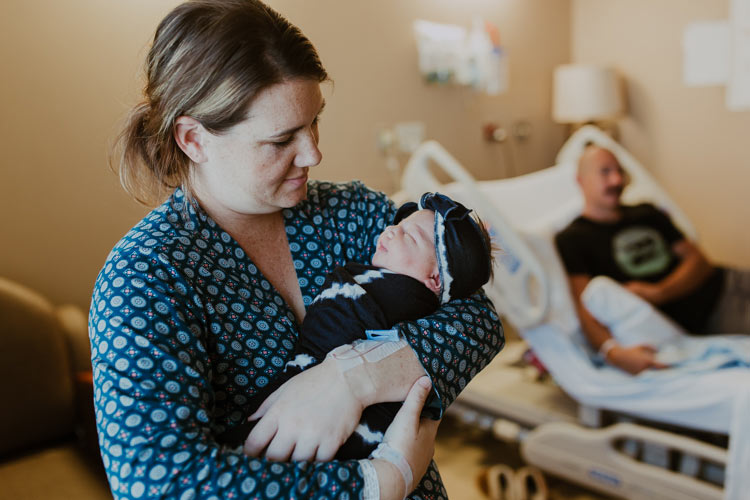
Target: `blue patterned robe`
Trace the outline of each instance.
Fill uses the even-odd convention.
[[[283,371],[284,366],[293,356],[299,328],[292,311],[234,240],[200,209],[189,203],[179,188],[166,202],[146,216],[114,247],[96,281],[89,319],[97,423],[103,461],[115,498],[360,498],[364,481],[356,460],[315,463],[298,462],[280,463],[245,456],[238,450],[219,445],[214,438],[248,418],[249,399]],[[367,189],[361,183],[337,184],[311,181],[307,200],[283,212],[290,248],[306,307],[320,291],[327,273],[348,261],[370,263],[377,237],[396,212],[385,196]],[[481,367],[485,366],[504,345],[501,325],[489,300],[481,294],[447,304],[430,317],[398,324],[432,380],[441,409],[446,408]],[[434,462],[410,498],[446,498]]]

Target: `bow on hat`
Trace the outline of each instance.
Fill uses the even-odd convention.
[[[410,201],[399,208],[394,219],[394,225],[418,210],[427,209],[435,213],[434,231],[435,235],[435,244],[440,280],[440,290],[439,297],[441,304],[453,299],[466,297],[488,282],[491,272],[491,265],[490,251],[481,229],[475,220],[469,215],[471,210],[441,193],[424,193],[418,204]]]

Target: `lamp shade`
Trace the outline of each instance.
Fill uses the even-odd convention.
[[[616,117],[623,109],[623,101],[616,72],[609,68],[592,65],[564,65],[556,67],[554,73],[553,119],[560,123],[582,123],[612,118]]]

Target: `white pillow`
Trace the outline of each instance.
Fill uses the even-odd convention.
[[[548,310],[542,323],[550,323],[555,325],[566,334],[572,336],[580,336],[580,325],[571,296],[567,277],[560,259],[555,248],[551,231],[543,232],[539,231],[534,233],[522,233],[523,238],[542,266],[547,278],[550,290]]]
[[[629,291],[620,284],[609,277],[597,276],[592,279],[583,291],[581,298],[583,304],[592,315],[601,323],[608,328],[619,344],[626,346],[640,344],[648,344],[658,348],[663,345],[682,338],[686,333],[683,329],[645,300]]]

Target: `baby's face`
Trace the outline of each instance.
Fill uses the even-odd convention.
[[[410,276],[422,282],[435,291],[434,281],[437,280],[437,290],[439,290],[439,275],[434,240],[434,211],[424,209],[416,212],[404,219],[397,225],[387,227],[379,237],[376,251],[373,258],[373,265],[387,269],[394,272]]]

